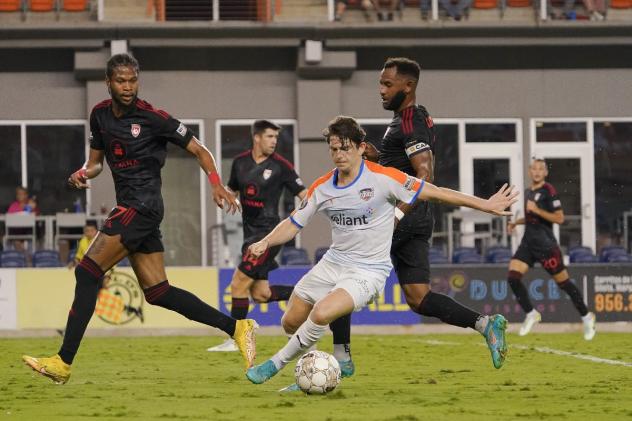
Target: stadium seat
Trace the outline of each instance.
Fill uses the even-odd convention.
[[[461,255],[470,254],[478,255],[478,250],[474,247],[459,247],[454,249],[453,253],[452,258],[453,263],[457,263],[457,261]]]
[[[36,251],[33,255],[33,260],[32,262],[34,267],[60,267],[61,265],[59,253],[55,250],[42,250]]]
[[[35,12],[52,12],[55,8],[55,0],[29,0],[29,10]]]
[[[610,257],[616,255],[623,255],[627,254],[627,251],[621,246],[609,246],[601,248],[600,259],[603,262],[608,262]]]
[[[63,5],[62,9],[65,11],[70,12],[82,12],[86,10],[87,6],[87,0],[63,0]]]
[[[0,267],[7,268],[19,268],[26,267],[26,259],[24,253],[17,251],[8,250],[10,251],[5,251],[1,252],[0,257]]]
[[[498,7],[498,1],[496,0],[474,0],[472,4],[472,7],[478,9],[492,9]]]
[[[627,253],[623,254],[614,253],[607,256],[607,258],[606,262],[611,263],[625,263],[627,262],[632,263],[632,256],[628,254]]]
[[[507,6],[512,7],[531,7],[532,5],[532,1],[530,0],[508,0],[507,2]]]
[[[314,259],[314,264],[318,263],[326,252],[327,252],[329,248],[327,247],[321,247],[317,249],[316,248]]]
[[[16,12],[21,10],[22,4],[21,6],[22,1],[20,0],[0,0],[0,12]]]
[[[600,261],[599,257],[591,253],[577,253],[570,257],[570,262],[573,263],[596,263]]]
[[[632,0],[610,0],[609,5],[610,8],[619,9],[624,9],[631,8],[632,6]]]
[[[311,263],[306,250],[302,248],[284,247],[281,252],[281,265],[310,265]],[[288,263],[289,260],[293,263]]]
[[[454,263],[459,264],[477,264],[484,263],[483,257],[481,255],[472,253],[463,253],[459,255],[458,256],[454,262]]]
[[[506,263],[510,261],[513,254],[509,248],[500,246],[496,246],[498,247],[493,247],[488,250],[485,257],[486,262],[491,263]]]
[[[429,260],[430,264],[449,264],[450,262],[446,255],[429,253]]]

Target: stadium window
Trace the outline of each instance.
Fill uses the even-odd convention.
[[[202,229],[202,220],[201,216],[204,209],[200,187],[200,169],[195,159],[185,150],[171,143],[167,143],[167,158],[162,171],[162,193],[165,205],[165,214],[161,228],[165,250],[165,265],[170,266],[196,266],[204,264],[205,246],[205,235],[206,229]],[[204,140],[201,121],[188,120],[181,120],[204,144]],[[205,182],[204,188],[208,188]]]
[[[466,123],[465,128],[465,141],[469,143],[505,142],[516,142],[516,123]]]
[[[86,205],[86,192],[72,189],[65,183],[71,171],[82,166],[86,158],[86,141],[85,122],[81,121],[68,122],[64,121],[37,123],[26,122],[26,137],[27,155],[26,160],[28,187],[31,195],[36,196],[39,209],[41,214],[51,214],[67,210],[72,211],[75,202],[79,198],[84,209]]]
[[[20,125],[3,125],[0,121],[0,143],[2,147],[2,152],[3,158],[0,167],[0,196],[2,200],[0,203],[0,213],[4,213],[15,198],[15,187],[23,185],[22,174],[21,134],[21,129]]]
[[[536,142],[588,142],[586,121],[576,122],[548,122],[536,121],[535,125],[536,129]]]
[[[549,174],[546,180],[555,187],[563,207],[565,218],[565,223],[559,226],[560,234],[560,244],[565,247],[569,247],[582,245],[582,204],[585,198],[582,198],[581,177],[581,163],[579,158],[552,158],[546,157],[546,162],[549,168]]]
[[[594,152],[596,199],[597,247],[622,244],[630,251],[632,236],[629,231],[627,237],[629,244],[623,244],[623,237],[625,238],[623,218],[628,216],[623,213],[632,211],[632,203],[629,199],[632,188],[632,182],[629,176],[629,160],[632,155],[632,121],[603,121],[594,123]],[[628,220],[628,228],[632,221]]]

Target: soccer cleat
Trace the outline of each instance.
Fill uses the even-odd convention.
[[[299,384],[294,383],[290,385],[279,390],[278,391],[278,392],[283,393],[290,393],[297,392],[301,391],[298,385]]]
[[[265,382],[278,373],[279,370],[277,369],[272,360],[268,360],[260,365],[255,366],[248,369],[246,373],[246,377],[254,384],[261,384]]]
[[[541,314],[536,310],[534,309],[527,314],[519,332],[519,336],[524,336],[528,334],[531,330],[533,326],[541,321]]]
[[[500,314],[489,316],[489,320],[484,332],[487,344],[491,354],[494,367],[497,369],[501,368],[505,360],[507,353],[507,346],[505,338],[505,333],[507,325],[506,319]]]
[[[340,368],[341,378],[351,377],[354,373],[355,371],[355,367],[352,359],[349,360],[345,361],[338,361]]]
[[[255,330],[259,327],[256,321],[252,319],[244,319],[242,320],[237,320],[233,338],[238,349],[244,359],[247,369],[253,366],[256,354],[256,345]]]
[[[595,322],[596,324],[596,318],[594,313],[590,312],[583,316],[582,319],[583,323],[584,339],[588,341],[593,339],[596,333]]]
[[[42,375],[51,379],[55,384],[65,384],[69,379],[71,372],[71,366],[67,364],[57,355],[52,357],[38,358],[24,355],[22,357],[23,361],[35,371]]]
[[[216,346],[211,347],[206,350],[209,352],[235,352],[239,350],[235,342],[231,337],[224,342],[223,343]]]

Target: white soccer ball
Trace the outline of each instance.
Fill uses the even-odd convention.
[[[300,389],[307,394],[324,394],[333,391],[340,382],[341,374],[339,365],[336,359],[331,355],[322,351],[315,350],[304,354],[298,361],[295,368],[295,380]]]

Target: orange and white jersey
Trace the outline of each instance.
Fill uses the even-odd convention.
[[[290,220],[300,228],[306,225],[316,212],[322,211],[330,221],[332,232],[332,244],[323,259],[337,264],[358,266],[368,269],[390,272],[392,267],[390,252],[394,222],[394,209],[397,201],[413,204],[423,188],[424,182],[393,168],[383,167],[375,163],[363,161],[358,176],[347,186],[338,186],[338,170],[334,169],[314,182],[310,187],[306,196],[300,205],[290,216]]]

